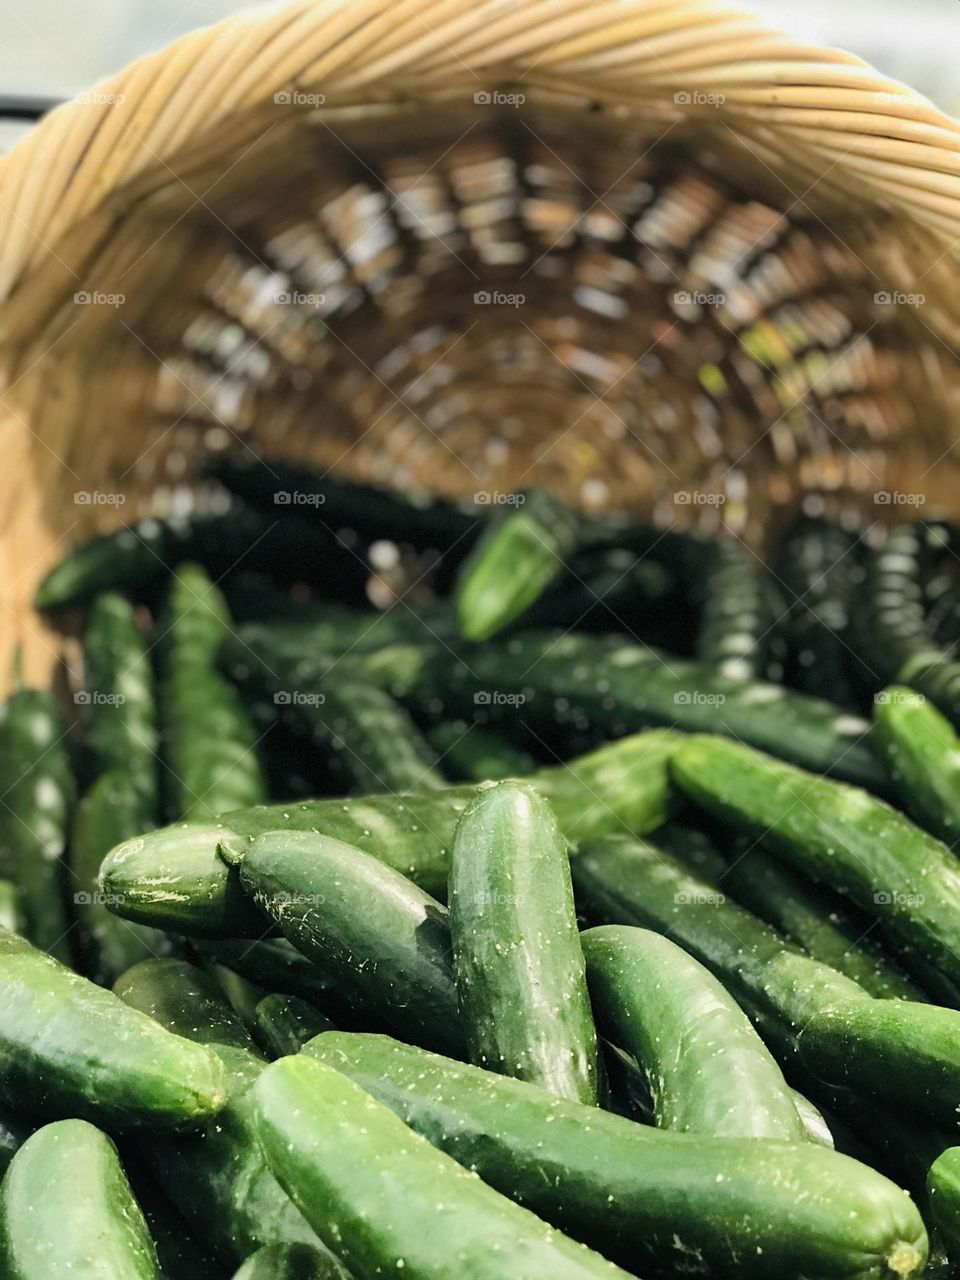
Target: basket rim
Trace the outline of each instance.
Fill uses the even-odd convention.
[[[711,0],[689,0],[667,7],[654,0],[531,0],[519,8],[509,0],[411,0],[399,10],[393,0],[299,0],[279,10],[238,15],[183,36],[165,48],[145,56],[54,110],[0,159],[1,306],[26,287],[34,270],[78,223],[97,214],[109,202],[111,219],[133,213],[144,187],[136,182],[152,169],[172,168],[185,149],[209,148],[228,117],[273,108],[286,93],[285,109],[328,118],[344,107],[389,109],[390,103],[430,107],[466,90],[477,93],[520,83],[535,96],[567,95],[603,106],[665,110],[701,126],[721,145],[744,147],[779,178],[792,172],[796,154],[823,164],[823,182],[843,186],[851,207],[883,208],[931,231],[949,255],[960,237],[960,124],[904,85],[885,77],[853,54],[794,41],[750,14]]]

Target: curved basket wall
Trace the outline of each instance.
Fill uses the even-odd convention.
[[[927,103],[844,53],[800,46],[743,15],[703,2],[548,0],[320,0],[198,31],[55,112],[0,162],[0,335],[6,468],[0,476],[0,557],[5,643],[23,642],[32,673],[52,661],[55,650],[27,603],[46,564],[71,541],[167,502],[207,451],[247,446],[396,487],[423,486],[452,496],[545,483],[583,507],[619,506],[677,524],[723,520],[756,543],[805,492],[882,517],[912,494],[955,514],[960,300],[954,282],[960,226],[960,129]]]

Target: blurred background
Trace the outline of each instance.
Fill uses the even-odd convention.
[[[0,94],[36,94],[54,97],[73,95],[145,52],[163,46],[182,33],[240,11],[278,7],[278,0],[250,4],[240,0],[5,0],[0,7]],[[951,114],[960,114],[960,81],[954,64],[960,45],[960,4],[955,0],[912,0],[908,7],[899,0],[805,0],[801,6],[790,0],[740,0],[743,8],[751,8],[783,30],[806,41],[830,43],[849,49],[893,77],[904,80]],[[6,126],[0,143],[16,135],[16,126]]]

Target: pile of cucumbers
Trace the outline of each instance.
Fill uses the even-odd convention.
[[[960,666],[952,653],[960,634],[960,533],[941,521],[895,528],[871,541],[825,519],[798,518],[765,562],[736,539],[649,529],[621,516],[586,519],[541,490],[468,505],[409,499],[284,466],[221,460],[211,474],[219,515],[142,522],[73,550],[40,584],[36,604],[82,645],[83,659],[51,690],[14,685],[0,716],[0,1280],[380,1280],[572,1280],[695,1276],[732,1280],[878,1280],[960,1273]]]

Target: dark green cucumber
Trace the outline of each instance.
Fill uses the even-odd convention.
[[[646,726],[664,726],[690,732],[716,731],[770,751],[803,766],[882,791],[889,785],[885,771],[869,747],[869,722],[826,702],[773,684],[729,679],[707,666],[616,638],[589,635],[522,632],[505,641],[469,648],[458,661],[439,648],[408,646],[396,656],[395,691],[409,701],[444,707],[447,714],[471,714],[476,702],[485,702],[491,711],[549,724],[584,721],[612,739]],[[387,679],[389,652],[378,656],[381,678]]]
[[[347,1075],[425,1137],[506,1195],[641,1275],[671,1277],[688,1274],[770,1280],[799,1274],[848,1280],[912,1275],[922,1266],[927,1246],[919,1215],[907,1195],[873,1170],[811,1143],[709,1138],[660,1130],[552,1096],[534,1086],[456,1063],[379,1036],[327,1033],[303,1050]],[[502,1274],[526,1274],[517,1268]]]
[[[247,623],[236,629],[236,642],[229,645],[226,651],[226,662],[242,664],[244,656],[253,653],[272,664],[274,659],[302,660],[324,654],[353,657],[367,654],[390,645],[453,640],[456,635],[455,622],[447,604],[418,607],[416,611],[401,602],[381,611],[365,611],[341,608],[325,604],[314,609],[302,621],[291,618]]]
[[[295,996],[323,1011],[339,1026],[353,1027],[351,996],[328,974],[323,972],[298,951],[283,936],[258,939],[192,939],[191,946],[202,958],[225,965],[268,991]]]
[[[126,918],[188,934],[218,938],[262,937],[268,924],[243,894],[236,875],[216,853],[219,843],[240,846],[257,835],[276,830],[315,832],[351,843],[407,876],[435,898],[445,897],[454,828],[475,789],[466,785],[440,791],[262,806],[223,815],[222,826],[176,825],[121,844],[106,857],[101,874],[101,888],[114,897],[116,910]],[[574,844],[608,831],[649,831],[663,824],[668,806],[667,760],[684,738],[667,731],[655,731],[624,739],[524,779],[551,802],[565,837]]]
[[[11,932],[21,932],[22,924],[19,905],[19,895],[13,880],[0,880],[0,927]]]
[[[582,522],[580,517],[544,490],[534,490],[516,497],[516,503],[490,521],[458,574],[454,597],[457,620],[461,635],[473,642],[484,641],[522,615],[563,571],[580,541]]]
[[[289,722],[308,735],[313,743],[338,759],[358,792],[400,792],[444,785],[442,775],[436,770],[436,756],[406,711],[383,689],[357,676],[346,659],[314,657],[289,659],[280,652],[263,659],[245,647],[241,662],[233,660],[230,669],[248,687],[271,696]]]
[[[186,1220],[162,1191],[142,1158],[129,1140],[121,1149],[122,1163],[146,1222],[157,1253],[161,1280],[227,1280],[227,1274],[204,1245],[191,1230]]]
[[[401,1272],[415,1280],[447,1280],[456,1273],[477,1280],[504,1280],[505,1275],[530,1280],[585,1280],[589,1277],[625,1277],[619,1269],[556,1231],[498,1193],[434,1147],[345,1076],[316,1060],[291,1056],[268,1066],[252,1089],[258,1111],[258,1135],[270,1167],[328,1245],[335,1250],[357,1280]]]
[[[266,796],[266,786],[255,751],[256,739],[251,720],[236,691],[217,669],[217,653],[230,628],[229,612],[222,594],[200,567],[183,564],[171,580],[163,626],[161,703],[164,747],[168,765],[165,778],[170,814],[188,821],[205,822],[226,809],[261,802]]]
[[[874,997],[920,1001],[927,999],[922,988],[912,981],[870,936],[877,922],[844,899],[766,852],[761,845],[746,836],[733,844],[730,865],[716,878],[716,883],[739,903],[772,926],[811,956],[848,976]]]
[[[155,1249],[143,1216],[135,1200],[111,1140],[84,1120],[71,1119],[44,1126],[28,1139],[11,1162],[0,1191],[0,1271],[7,1280],[45,1280],[59,1276],[90,1280],[108,1276],[113,1280],[159,1280],[160,1274]]]
[[[263,1049],[272,1057],[281,1057],[297,1053],[306,1042],[322,1032],[334,1029],[333,1023],[308,1002],[295,996],[272,993],[262,998],[257,1004],[255,1033]]]
[[[930,1218],[933,1226],[942,1239],[951,1260],[960,1259],[960,1147],[951,1147],[942,1153],[929,1169],[927,1188]]]
[[[266,1063],[240,1021],[211,979],[193,966],[179,961],[146,961],[134,967],[119,980],[116,989],[125,1002],[165,1027],[211,1048],[221,1060],[227,1074],[229,1097],[221,1113],[197,1134],[157,1137],[141,1144],[141,1152],[163,1190],[224,1262],[236,1266],[255,1250],[265,1245],[300,1243],[320,1247],[319,1240],[268,1170],[256,1140],[250,1088]]]
[[[76,807],[72,829],[68,863],[72,878],[74,913],[79,926],[78,956],[83,973],[101,985],[111,985],[120,974],[140,960],[169,952],[170,942],[160,931],[125,920],[112,910],[110,899],[99,888],[98,877],[103,858],[117,844],[140,834],[154,825],[153,814],[147,807],[144,790],[133,775],[121,769],[114,769],[100,776]]]
[[[65,875],[62,857],[76,788],[65,746],[66,728],[52,694],[38,690],[20,689],[0,709],[0,839],[0,872],[17,883],[24,932],[35,944],[68,964],[71,958],[68,935],[72,925],[67,911]]]
[[[265,1246],[249,1257],[234,1274],[232,1280],[336,1280],[344,1274],[335,1262],[331,1268],[331,1255],[305,1244]]]
[[[898,798],[906,811],[918,824],[952,846],[960,839],[960,740],[952,724],[921,694],[902,686],[892,686],[877,695],[874,706],[875,740],[879,754],[888,763]]]
[[[582,936],[591,1000],[603,1033],[634,1057],[646,1074],[658,1127],[719,1137],[767,1138],[801,1142],[806,1136],[792,1091],[747,1017],[722,985],[698,962],[669,940],[647,930],[615,925],[589,929]]]
[[[789,605],[782,629],[788,646],[787,681],[812,694],[845,706],[861,700],[863,690],[876,686],[876,677],[859,653],[852,631],[851,614],[864,580],[863,543],[857,535],[824,520],[804,517],[789,529],[780,547],[774,569]]]
[[[751,680],[762,678],[773,641],[775,627],[784,610],[773,582],[763,563],[740,543],[729,539],[718,539],[714,544],[702,586],[703,600],[696,650],[696,658],[728,678]]]
[[[87,736],[98,774],[115,768],[125,770],[143,786],[147,807],[156,805],[158,741],[152,671],[146,642],[136,622],[133,607],[123,596],[109,592],[97,596],[92,603],[84,639],[85,689],[74,698],[87,706]]]
[[[0,932],[0,1094],[17,1108],[29,1101],[30,1110],[46,1116],[83,1115],[115,1127],[186,1127],[216,1113],[225,1101],[225,1084],[221,1064],[211,1052],[160,1028],[151,1019],[125,1006],[116,996],[74,973],[15,935]]]
[[[445,908],[401,874],[352,845],[314,833],[282,831],[258,836],[242,852],[239,870],[242,887],[277,924],[289,941],[387,1022],[410,1037],[460,1056],[465,1051],[450,953],[450,935]]]
[[[256,1006],[267,992],[240,974],[229,968],[214,961],[208,961],[205,966],[205,970],[214,980],[225,999],[251,1036],[255,1039]]]
[[[439,764],[445,775],[454,782],[474,782],[495,781],[511,777],[520,777],[534,772],[538,766],[532,756],[502,736],[488,729],[462,721],[444,721],[433,726],[427,733],[428,740],[439,757]]]
[[[554,1094],[589,1104],[598,1103],[598,1051],[575,912],[566,845],[548,802],[526,785],[508,781],[482,787],[459,821],[454,837],[450,873],[450,927],[459,1007],[471,1062],[490,1070],[537,1083]]]
[[[960,982],[960,918],[956,906],[960,892],[960,864],[944,845],[874,796],[862,790],[817,777],[741,745],[717,738],[692,738],[671,760],[672,775],[687,795],[714,816],[734,828],[755,835],[802,870],[844,894],[890,927],[891,932],[954,982]]]

